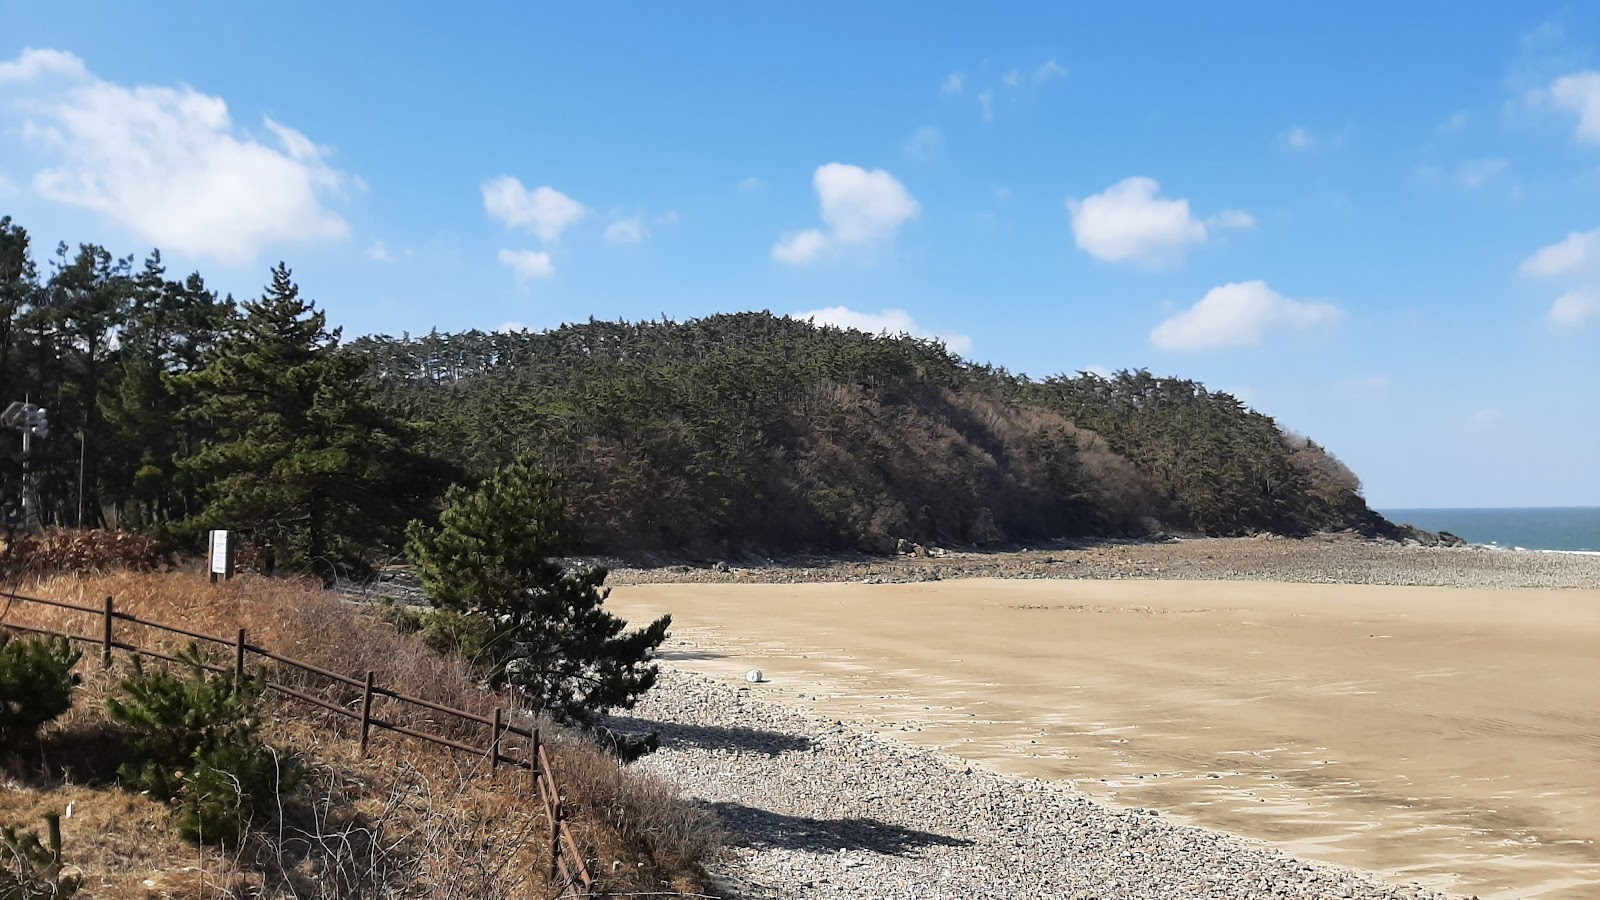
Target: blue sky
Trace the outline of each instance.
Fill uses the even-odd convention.
[[[1141,366],[1223,388],[1330,447],[1359,473],[1375,506],[1600,505],[1600,8],[1587,4],[1424,3],[931,5],[921,4],[485,4],[463,11],[422,4],[43,4],[0,1],[0,208],[32,231],[42,255],[59,240],[98,242],[123,255],[160,247],[171,271],[201,270],[215,288],[251,297],[280,258],[348,334],[552,325],[587,318],[687,317],[753,308],[941,336],[966,355],[1032,374]]]

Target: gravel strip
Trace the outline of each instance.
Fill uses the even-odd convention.
[[[664,669],[660,681],[628,717],[614,719],[614,728],[659,731],[663,747],[636,765],[656,773],[717,813],[730,833],[731,853],[712,869],[724,896],[755,900],[778,898],[1097,898],[1443,898],[1419,886],[1391,886],[1359,872],[1292,858],[1267,844],[1164,820],[1152,811],[1111,809],[1060,785],[978,771],[960,760],[906,745],[757,698],[753,691],[680,670]]]
[[[1296,539],[1269,535],[1245,538],[1191,538],[1156,541],[1059,542],[1052,547],[1007,551],[984,551],[923,548],[924,555],[874,556],[859,553],[668,564],[642,566],[607,560],[612,585],[663,582],[723,583],[914,582],[955,578],[1228,580],[1485,588],[1600,589],[1600,555],[1498,550],[1474,546],[1428,547],[1332,534]]]

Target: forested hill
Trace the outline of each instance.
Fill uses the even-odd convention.
[[[346,341],[279,264],[258,299],[219,297],[197,273],[173,279],[153,251],[141,266],[90,243],[37,261],[26,229],[0,216],[0,406],[27,399],[49,413],[25,460],[16,441],[22,421],[7,421],[0,447],[0,486],[10,522],[142,529],[197,548],[206,528],[228,528],[287,564],[330,572],[397,553],[407,521],[435,514],[447,483],[481,476],[517,456],[530,455],[561,479],[586,550],[601,552],[893,548],[898,540],[995,544],[1072,536],[1176,530],[1225,534],[1355,527],[1383,532],[1387,524],[1366,509],[1355,478],[1331,456],[1222,393],[1141,372],[1031,380],[957,358],[935,342],[826,328],[765,313],[720,315],[687,322],[588,322],[541,333],[465,333]]]
[[[1176,530],[1222,534],[1380,528],[1386,524],[1367,509],[1351,472],[1317,444],[1282,431],[1271,419],[1195,382],[1136,372],[1032,380],[957,358],[937,342],[820,327],[763,312],[720,315],[684,322],[587,322],[545,332],[432,334],[419,338],[363,337],[347,345],[369,359],[368,376],[382,407],[420,427],[422,449],[480,474],[519,455],[532,455],[562,477],[588,547],[594,551],[891,548],[898,539],[983,545],[1073,536]]]

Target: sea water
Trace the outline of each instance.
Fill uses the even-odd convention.
[[[1600,507],[1566,507],[1560,508],[1413,509],[1380,510],[1381,514],[1393,522],[1412,525],[1433,532],[1448,531],[1472,543],[1510,549],[1557,551],[1600,552]]]

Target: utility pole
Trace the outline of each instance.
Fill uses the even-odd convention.
[[[29,402],[23,401],[13,401],[0,415],[0,426],[17,429],[21,432],[23,476],[22,493],[22,524],[24,528],[33,528],[43,524],[32,473],[31,462],[32,440],[34,436],[47,437],[49,428],[47,410]]]

